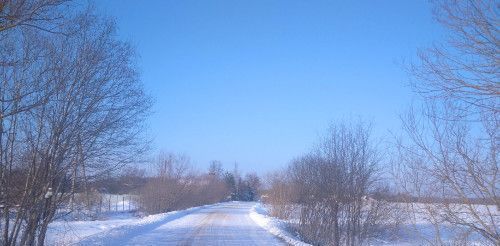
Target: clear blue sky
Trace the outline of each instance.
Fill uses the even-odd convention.
[[[409,79],[402,68],[402,61],[415,59],[416,50],[439,40],[441,28],[432,20],[430,4],[426,1],[307,1],[303,0],[221,1],[168,1],[104,0],[95,3],[103,13],[116,17],[121,38],[129,40],[136,46],[140,56],[139,65],[146,88],[155,99],[154,112],[149,123],[155,149],[188,154],[199,168],[205,168],[210,160],[220,160],[230,169],[235,161],[243,171],[256,171],[261,174],[285,165],[293,158],[309,150],[319,135],[332,120],[355,116],[374,122],[375,136],[380,137],[399,127],[398,114],[405,110],[412,100],[410,89],[406,85]]]

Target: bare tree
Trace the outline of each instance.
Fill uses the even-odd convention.
[[[365,230],[363,208],[365,204],[363,197],[369,194],[370,189],[374,180],[375,168],[378,161],[374,149],[370,146],[368,128],[362,125],[354,126],[342,124],[333,125],[316,150],[310,155],[299,160],[292,165],[292,172],[297,186],[303,189],[300,194],[301,212],[301,225],[303,233],[314,241],[326,244],[341,245],[341,244],[358,245],[369,236],[364,234]]]
[[[65,19],[65,12],[54,10],[61,7],[66,3],[71,2],[67,0],[2,0],[0,3],[0,32],[8,31],[15,28],[34,28],[45,32],[60,33],[59,27]]]
[[[427,108],[422,119],[411,112],[404,117],[404,128],[409,140],[408,142],[401,142],[399,146],[399,160],[403,173],[399,179],[401,188],[407,193],[416,196],[420,204],[410,204],[416,218],[422,218],[434,226],[436,236],[432,238],[423,238],[430,243],[442,245],[447,243],[441,234],[442,229],[453,225],[454,236],[451,240],[461,244],[465,244],[478,235],[494,244],[499,243],[498,220],[498,211],[499,201],[497,193],[498,189],[498,164],[495,159],[498,143],[490,140],[495,136],[487,135],[477,136],[478,132],[473,130],[468,122],[443,120],[449,117],[445,112]]]
[[[441,0],[435,2],[435,19],[449,31],[449,38],[446,43],[437,45],[419,52],[420,62],[411,65],[409,70],[415,79],[412,84],[416,92],[428,99],[439,99],[448,101],[461,110],[461,116],[486,111],[496,114],[498,113],[498,98],[500,91],[498,72],[499,34],[498,4],[492,0]]]
[[[271,182],[271,187],[268,194],[273,210],[285,218],[295,213],[299,213],[298,231],[306,240],[315,244],[326,245],[360,245],[376,235],[387,226],[391,225],[395,210],[386,201],[376,200],[370,197],[377,189],[377,168],[379,160],[378,153],[371,142],[369,126],[362,124],[341,123],[332,125],[317,147],[310,153],[293,161],[281,178],[275,175]]]
[[[405,133],[408,141],[399,141],[398,148],[400,157],[398,170],[403,172],[399,178],[401,186],[405,191],[422,199],[433,200],[434,204],[421,204],[413,209],[416,215],[423,217],[435,227],[436,237],[427,239],[430,243],[447,244],[441,236],[442,226],[452,225],[455,231],[453,242],[467,244],[471,239],[480,235],[484,241],[497,246],[500,242],[500,235],[498,229],[498,213],[500,206],[498,195],[498,163],[497,158],[499,133],[498,107],[500,91],[500,85],[498,69],[498,23],[498,4],[494,1],[469,0],[467,1],[436,1],[435,18],[448,30],[449,38],[445,44],[435,46],[419,53],[420,61],[409,68],[414,80],[412,84],[414,89],[423,99],[423,106],[421,111],[413,109],[402,117]]]
[[[17,186],[21,187],[26,175],[18,164],[22,159],[22,134],[20,129],[26,120],[27,111],[46,103],[51,95],[43,92],[46,87],[54,81],[46,79],[45,74],[53,68],[53,64],[49,64],[45,58],[51,55],[45,46],[48,37],[42,34],[58,32],[58,28],[63,24],[64,16],[61,6],[65,1],[40,0],[28,1],[6,0],[0,2],[0,128],[0,206],[2,217],[0,224],[1,237],[0,242],[7,245],[15,243],[18,231],[14,233],[15,229],[10,231],[11,224],[9,218],[12,208],[19,205],[19,190],[12,188]],[[11,227],[16,228],[18,220]]]
[[[150,104],[143,90],[133,63],[134,55],[133,49],[126,43],[116,40],[114,23],[93,14],[91,9],[70,18],[62,29],[67,35],[46,35],[28,30],[23,33],[22,50],[19,54],[30,54],[34,59],[22,60],[14,57],[13,61],[23,61],[15,66],[3,66],[3,72],[2,101],[0,141],[2,145],[0,171],[3,190],[2,195],[3,211],[2,244],[7,245],[43,245],[48,224],[57,216],[57,208],[67,201],[73,191],[71,184],[84,183],[103,172],[107,172],[133,160],[143,149],[144,145],[140,137],[141,125]]]
[[[210,175],[213,175],[217,177],[221,178],[223,174],[222,162],[220,161],[215,160],[210,162],[209,171],[208,171]]]

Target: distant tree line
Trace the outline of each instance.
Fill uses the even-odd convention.
[[[260,178],[255,174],[247,174],[243,179],[236,168],[232,173],[224,170],[220,161],[212,161],[207,172],[199,172],[193,168],[188,157],[183,155],[168,154],[162,153],[158,157],[154,165],[154,173],[146,178],[145,183],[135,190],[140,208],[142,210],[150,214],[166,212],[202,205],[231,200],[248,201],[252,201],[257,200],[260,188]]]
[[[118,173],[109,172],[87,182],[85,186],[77,186],[74,191],[78,196],[74,199],[69,199],[69,206],[96,218],[100,215],[91,212],[96,211],[95,207],[102,199],[103,194],[131,195],[134,199],[134,206],[141,212],[149,214],[161,213],[225,201],[256,201],[260,199],[261,181],[258,175],[254,173],[249,173],[242,177],[236,166],[232,171],[225,170],[220,161],[212,161],[207,171],[198,170],[192,165],[189,156],[169,153],[160,153],[150,165],[151,169],[148,173],[145,168],[140,168],[133,165],[124,168]]]
[[[254,201],[259,199],[259,191],[261,187],[261,182],[259,177],[255,173],[251,173],[247,174],[242,178],[240,174],[237,169],[236,165],[233,172],[226,171],[222,175],[224,182],[228,188],[230,192],[230,199],[240,201]]]

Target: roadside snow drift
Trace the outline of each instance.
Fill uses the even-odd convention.
[[[250,214],[250,217],[259,225],[274,235],[282,239],[289,244],[297,246],[305,246],[310,245],[299,240],[286,230],[286,223],[283,221],[273,217],[268,216],[267,210],[259,203],[252,207]]]

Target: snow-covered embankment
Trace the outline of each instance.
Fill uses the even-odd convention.
[[[269,216],[267,210],[263,207],[261,203],[257,203],[250,211],[250,216],[258,225],[262,227],[268,231],[272,234],[284,240],[289,244],[296,246],[310,246],[310,244],[305,243],[301,241],[295,236],[294,236],[287,230],[287,226],[286,222],[276,218]]]

